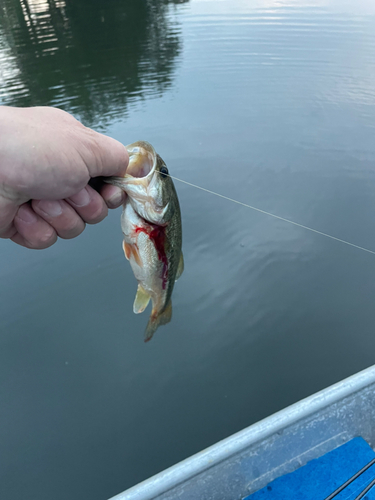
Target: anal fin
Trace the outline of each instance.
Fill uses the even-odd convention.
[[[133,310],[135,314],[141,313],[145,310],[150,300],[150,296],[143,288],[139,283],[138,287],[133,307]]]

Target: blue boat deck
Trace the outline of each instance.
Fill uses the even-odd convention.
[[[260,490],[245,498],[245,500],[323,500],[338,488],[375,457],[375,453],[363,438],[357,437],[319,458],[312,460],[302,467],[290,473],[276,479]],[[375,465],[373,465],[335,497],[335,500],[354,500],[375,477]],[[375,500],[375,486],[362,499]]]

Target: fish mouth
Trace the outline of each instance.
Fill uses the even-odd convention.
[[[150,181],[156,167],[157,161],[157,155],[152,145],[144,141],[139,141],[130,145],[126,146],[129,156],[129,163],[123,179],[124,184],[143,184],[147,185]]]
[[[126,186],[133,185],[142,185],[147,186],[151,180],[152,176],[155,171],[157,163],[157,155],[152,145],[145,141],[138,141],[127,146],[126,147],[129,157],[129,163],[125,175],[122,177],[112,177],[105,179],[105,182],[115,185],[124,189]]]

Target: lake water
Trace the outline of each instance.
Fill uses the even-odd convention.
[[[6,499],[103,500],[290,404],[375,363],[375,256],[175,181],[182,209],[185,271],[174,290],[172,323],[160,329],[149,344],[142,343],[148,312],[137,316],[131,311],[137,285],[121,248],[120,210],[112,211],[104,222],[87,228],[76,240],[62,241],[45,251],[31,251],[1,239],[0,243],[0,497]],[[0,103],[15,106],[54,105],[71,112],[84,123],[127,144],[140,139],[150,141],[165,160],[172,175],[272,213],[375,251],[375,3],[370,0],[194,0],[186,1],[2,0],[0,8]]]

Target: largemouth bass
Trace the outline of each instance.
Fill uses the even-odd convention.
[[[124,177],[111,177],[104,180],[123,189],[128,195],[124,205],[121,220],[121,225],[124,236],[123,247],[126,259],[129,261],[135,276],[138,281],[138,288],[133,307],[134,313],[143,313],[151,298],[152,304],[152,311],[145,332],[145,342],[149,341],[159,326],[167,323],[171,320],[172,312],[172,305],[171,298],[175,282],[183,272],[184,264],[182,252],[182,238],[181,217],[179,203],[175,187],[164,162],[148,142],[138,141],[126,147],[129,154],[129,164]]]

